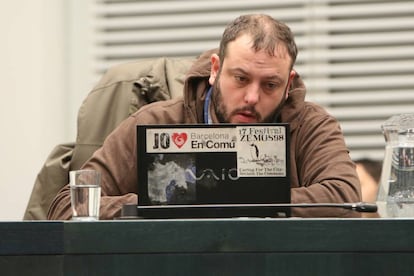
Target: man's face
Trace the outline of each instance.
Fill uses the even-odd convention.
[[[217,55],[212,55],[211,60],[211,73],[209,81],[214,87],[214,92],[212,100],[219,121],[227,123],[252,123],[269,122],[273,119],[275,110],[279,105],[289,95],[284,91],[294,76],[294,71],[290,71],[290,64],[291,60],[284,46],[280,46],[275,49],[275,56],[270,56],[263,50],[256,52],[252,48],[251,38],[247,35],[243,35],[228,44],[227,49],[227,54],[222,65]]]

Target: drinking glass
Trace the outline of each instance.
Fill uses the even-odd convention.
[[[73,171],[70,171],[69,175],[70,179],[70,192],[71,198],[72,216],[72,220],[79,221],[95,221],[99,219],[100,198],[101,194],[101,176],[98,171],[90,170],[77,170]]]

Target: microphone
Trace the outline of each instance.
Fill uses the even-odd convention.
[[[309,203],[287,204],[282,204],[279,206],[274,206],[277,207],[287,207],[298,208],[296,207],[303,208],[326,207],[335,208],[342,208],[359,212],[364,212],[373,213],[377,212],[378,208],[376,204],[374,203],[360,202],[356,202],[358,203]],[[278,204],[271,204],[274,205],[280,205]]]

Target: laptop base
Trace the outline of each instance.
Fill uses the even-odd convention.
[[[246,217],[258,217],[285,218],[290,217],[290,207],[279,204],[207,204],[205,205],[172,205],[164,206],[166,205],[154,206],[137,206],[137,216],[143,218],[161,219],[180,218],[223,218]]]

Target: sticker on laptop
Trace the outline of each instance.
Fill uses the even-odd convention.
[[[282,126],[269,126],[265,125],[261,126],[245,126],[225,127],[209,128],[205,127],[189,128],[173,128],[169,129],[161,128],[150,128],[146,130],[146,138],[147,142],[146,147],[147,153],[159,153],[163,154],[172,153],[189,153],[216,152],[220,153],[227,152],[230,154],[235,153],[237,157],[237,177],[262,177],[277,176],[282,177],[286,176],[286,128]]]

